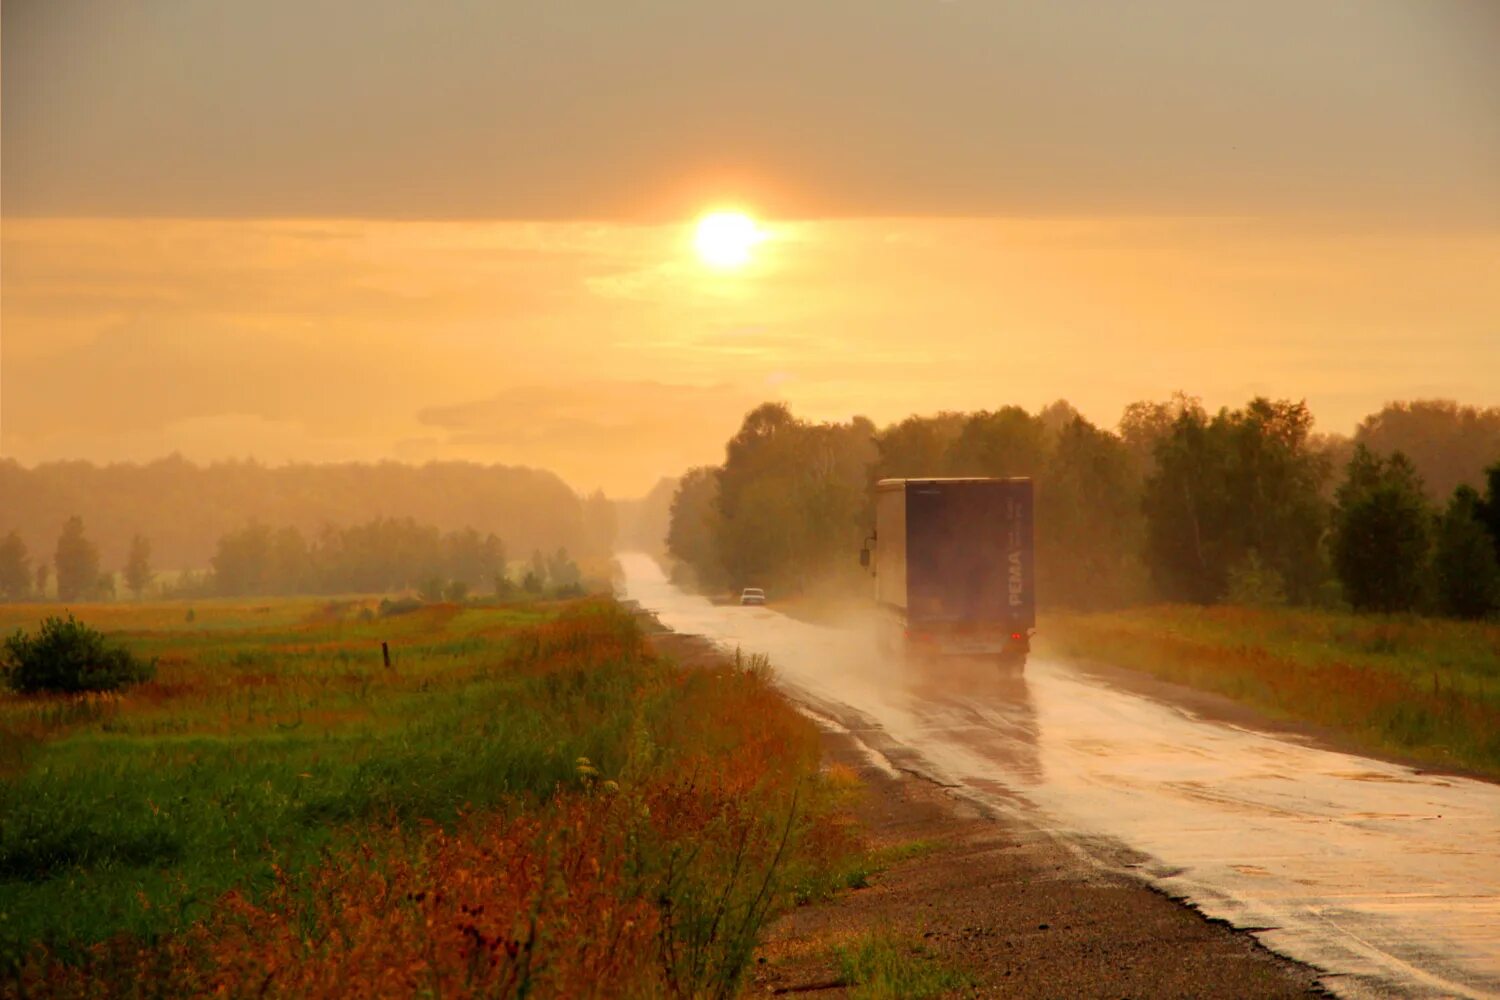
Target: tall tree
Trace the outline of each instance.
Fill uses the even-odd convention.
[[[1257,397],[1242,410],[1229,414],[1229,438],[1232,448],[1230,489],[1235,500],[1233,515],[1241,527],[1234,564],[1247,560],[1252,552],[1284,581],[1287,595],[1296,602],[1310,602],[1327,574],[1320,544],[1328,521],[1328,509],[1321,492],[1331,470],[1324,453],[1314,447],[1311,440],[1313,417],[1305,402],[1273,401]]]
[[[252,523],[240,530],[222,536],[210,561],[214,591],[225,596],[238,596],[270,593],[275,589],[272,578],[272,531],[268,526]]]
[[[560,548],[547,559],[547,575],[553,587],[565,587],[577,585],[581,580],[581,573],[579,568],[570,556],[566,548]]]
[[[1146,483],[1143,505],[1147,526],[1147,547],[1149,570],[1161,595],[1170,599],[1210,603],[1219,599],[1225,589],[1230,558],[1225,551],[1229,501],[1225,454],[1215,439],[1205,414],[1200,409],[1179,413],[1170,431],[1158,440],[1154,453],[1155,470]]]
[[[1136,466],[1138,474],[1144,479],[1154,470],[1157,446],[1170,435],[1183,414],[1193,414],[1206,420],[1207,416],[1200,399],[1178,390],[1167,402],[1140,401],[1127,405],[1118,424],[1119,435]]]
[[[949,466],[953,474],[963,476],[1035,476],[1041,473],[1047,460],[1050,442],[1046,427],[1040,419],[1032,416],[1019,406],[1007,406],[995,411],[982,411],[971,415],[951,448]]]
[[[930,417],[909,417],[899,423],[886,428],[879,434],[876,442],[878,453],[871,478],[876,480],[886,478],[920,478],[948,475],[951,449],[959,437],[968,418],[962,413],[944,412]]]
[[[727,448],[725,465],[718,471],[718,553],[731,586],[773,585],[785,590],[801,590],[826,576],[858,575],[856,556],[866,529],[869,470],[877,455],[874,426],[867,418],[857,417],[847,423],[812,424],[794,419],[783,404],[767,403],[750,412]]]
[[[54,560],[57,576],[57,596],[60,601],[71,601],[89,595],[97,589],[100,581],[100,562],[97,547],[85,536],[82,518],[74,515],[65,522],[55,549]]]
[[[1141,509],[1141,483],[1131,456],[1122,440],[1078,417],[1059,431],[1046,471],[1036,481],[1036,529],[1038,590],[1051,603],[1083,608],[1118,606],[1140,595],[1144,570],[1140,559],[1145,524]]]
[[[8,601],[17,601],[26,598],[30,592],[32,581],[32,572],[30,566],[30,558],[23,540],[17,531],[11,530],[0,543],[0,599]]]
[[[149,542],[144,536],[137,534],[132,537],[124,571],[124,577],[127,588],[139,599],[143,596],[154,575],[150,565],[151,547]]]
[[[1462,618],[1476,619],[1486,616],[1500,604],[1500,562],[1496,556],[1494,540],[1476,514],[1480,499],[1473,487],[1465,485],[1457,488],[1438,524],[1433,561],[1434,576],[1440,607],[1445,613]]]
[[[1372,452],[1383,456],[1399,451],[1405,454],[1424,482],[1430,499],[1437,501],[1449,496],[1459,484],[1481,485],[1485,467],[1500,457],[1500,407],[1483,408],[1461,405],[1451,400],[1430,399],[1407,402],[1392,402],[1360,422],[1355,433],[1355,442],[1367,446]]]
[[[1486,492],[1484,498],[1476,502],[1475,509],[1476,516],[1486,528],[1494,543],[1497,560],[1500,560],[1500,461],[1485,468],[1485,480]]]
[[[1431,539],[1430,519],[1419,475],[1401,452],[1383,460],[1362,444],[1357,446],[1337,495],[1332,542],[1333,565],[1349,602],[1358,610],[1390,613],[1415,609],[1421,598]]]
[[[679,481],[671,501],[666,544],[669,554],[692,571],[697,585],[714,590],[723,583],[723,568],[719,553],[721,516],[718,505],[719,480],[717,468],[704,466],[689,470]]]
[[[1206,603],[1220,600],[1226,592],[1230,573],[1253,558],[1260,573],[1275,573],[1293,601],[1312,599],[1323,575],[1318,546],[1327,516],[1319,491],[1328,472],[1325,458],[1308,445],[1312,418],[1305,404],[1257,398],[1240,411],[1222,410],[1209,420],[1200,408],[1183,408],[1169,433],[1156,444],[1155,468],[1146,484],[1147,550],[1152,576],[1165,597]]]

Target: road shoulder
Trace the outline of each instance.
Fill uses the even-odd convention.
[[[864,888],[844,890],[828,901],[798,908],[773,925],[760,951],[751,992],[759,994],[840,996],[850,987],[835,957],[836,948],[875,932],[908,945],[914,960],[958,970],[971,983],[956,995],[1024,997],[1324,997],[1316,971],[1270,953],[1254,939],[1161,894],[1125,874],[1103,869],[1060,840],[1012,816],[990,815],[923,778],[891,774],[872,763],[866,750],[849,733],[823,732],[825,760],[857,773],[867,789],[858,811],[875,848],[898,855],[902,845],[920,844],[923,849],[871,877]]]

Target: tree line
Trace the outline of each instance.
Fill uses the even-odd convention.
[[[175,570],[206,568],[221,537],[249,522],[292,527],[311,539],[327,525],[363,524],[378,518],[410,518],[445,531],[473,530],[501,535],[520,551],[567,549],[583,560],[607,559],[614,543],[614,505],[599,492],[582,498],[553,473],[535,469],[457,462],[415,465],[392,462],[270,466],[247,460],[199,465],[174,455],[151,463],[96,465],[86,462],[53,462],[26,468],[11,460],[0,460],[0,530],[16,530],[31,551],[40,552],[54,544],[61,516],[76,514],[84,520],[107,565],[119,566],[127,559],[133,537],[149,537],[157,565]]]
[[[723,465],[693,469],[677,484],[666,543],[679,568],[706,589],[760,585],[798,592],[828,577],[854,580],[854,557],[873,522],[872,485],[881,478],[941,476],[1030,476],[1035,480],[1038,590],[1046,603],[1083,608],[1119,606],[1144,600],[1310,604],[1386,612],[1417,611],[1480,618],[1500,606],[1500,410],[1480,410],[1442,401],[1391,404],[1362,422],[1353,438],[1316,434],[1306,403],[1255,398],[1240,408],[1209,413],[1197,399],[1181,394],[1168,401],[1131,404],[1114,430],[1099,428],[1061,400],[1033,414],[1019,407],[909,418],[881,429],[860,416],[844,424],[797,420],[781,403],[754,409],[728,444]],[[1443,482],[1445,493],[1434,494],[1421,469]]]
[[[49,560],[33,560],[21,535],[13,529],[0,540],[0,600],[15,601],[46,597],[54,569],[58,601],[99,600],[116,598],[119,580],[137,599],[151,593],[166,597],[240,596],[283,594],[382,593],[415,591],[426,600],[463,600],[472,592],[488,591],[505,598],[518,593],[582,593],[583,574],[564,546],[548,555],[535,549],[527,566],[514,575],[508,565],[506,546],[498,536],[469,528],[445,532],[409,518],[379,518],[349,527],[326,526],[310,540],[296,526],[271,527],[254,521],[219,538],[206,571],[177,574],[158,585],[149,539],[136,535],[120,573],[102,569],[98,546],[87,536],[81,516],[66,519]]]

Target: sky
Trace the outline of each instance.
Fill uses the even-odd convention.
[[[1215,407],[1262,395],[1308,399],[1323,430],[1344,431],[1388,400],[1438,396],[1500,406],[1500,5],[1446,0],[1131,4],[876,0],[853,2],[363,3],[6,0],[0,23],[0,455],[22,461],[256,457],[269,462],[457,458],[553,468],[575,487],[636,496],[661,476],[716,460],[746,409],[777,398],[807,418],[897,420],[909,413],[1068,401],[1108,427],[1127,403],[1187,389]],[[692,252],[693,224],[704,212],[727,206],[754,214],[765,237],[743,269],[715,270]]]

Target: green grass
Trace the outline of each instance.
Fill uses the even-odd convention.
[[[838,874],[840,888],[858,889],[868,887],[873,877],[902,862],[926,855],[940,849],[941,845],[933,841],[915,840],[878,847],[855,856]]]
[[[116,698],[0,697],[0,964],[38,941],[61,947],[97,941],[120,932],[150,938],[192,922],[227,888],[267,888],[276,868],[301,869],[357,835],[350,822],[452,821],[462,810],[513,807],[576,781],[575,759],[586,755],[608,776],[624,767],[638,719],[627,710],[646,675],[664,668],[645,657],[625,658],[612,670],[527,669],[527,662],[548,654],[522,627],[550,619],[557,611],[534,607],[432,608],[386,620],[364,620],[358,604],[280,601],[253,608],[195,601],[195,621],[185,622],[182,606],[112,607],[96,617],[134,652],[162,660],[158,679]],[[0,609],[0,626],[29,627],[52,608]],[[603,630],[626,645],[639,641],[630,618],[613,611]],[[380,640],[391,643],[395,669],[382,667]]]
[[[972,979],[969,975],[938,960],[920,944],[908,941],[888,930],[865,933],[833,950],[843,981],[848,985],[848,996],[857,1000],[924,1000],[971,985]]]
[[[1226,696],[1279,718],[1325,725],[1373,752],[1390,752],[1500,778],[1500,625],[1409,617],[1368,616],[1311,610],[1228,607],[1161,606],[1107,614],[1054,614],[1041,624],[1049,648],[1066,656],[1111,663]]]

